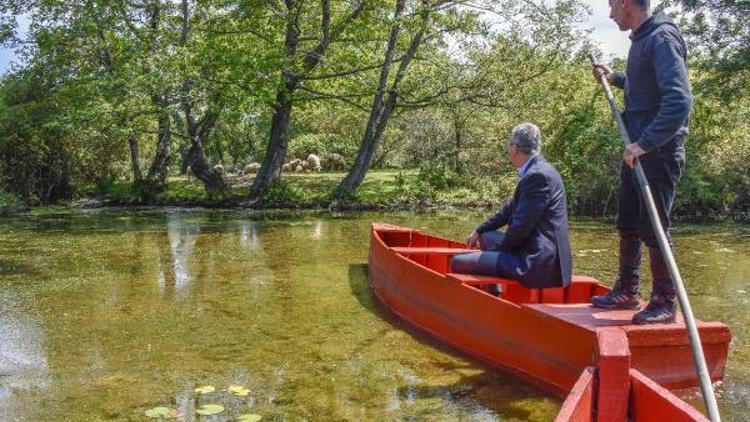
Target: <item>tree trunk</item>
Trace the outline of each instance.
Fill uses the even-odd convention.
[[[289,140],[289,128],[291,119],[292,103],[292,97],[299,84],[299,77],[291,71],[284,69],[281,74],[285,84],[277,94],[267,150],[259,172],[253,182],[250,192],[251,199],[260,199],[273,182],[280,178],[281,170],[285,158]],[[299,4],[291,0],[287,0],[286,5],[289,14],[287,18],[285,36],[286,57],[291,60],[295,57],[297,49],[299,33],[297,20],[299,12]],[[316,65],[315,60],[319,60],[319,55],[305,66],[311,68]],[[325,50],[319,52],[321,55]]]
[[[185,139],[187,135],[184,125],[184,122],[178,112],[174,112],[172,117],[173,117],[175,128],[180,137],[178,149],[178,154],[180,158],[179,165],[179,174],[184,177],[187,173],[187,171],[189,166],[188,157],[187,155],[189,147],[188,143]]]
[[[187,118],[188,135],[190,140],[190,147],[187,153],[188,162],[191,169],[196,178],[203,182],[206,190],[209,194],[221,192],[226,190],[226,185],[221,174],[214,171],[205,153],[204,146],[204,141],[213,129],[219,117],[219,112],[206,111],[206,113],[197,125],[188,109],[186,114]]]
[[[463,141],[462,138],[463,124],[459,120],[459,116],[454,114],[454,122],[455,140],[454,169],[458,175],[462,175],[463,171],[460,160],[460,153],[462,146]]]
[[[357,188],[363,181],[371,165],[373,157],[377,150],[381,141],[389,120],[395,107],[396,99],[396,94],[390,93],[385,105],[380,113],[374,117],[377,123],[373,131],[366,131],[364,136],[354,163],[350,171],[345,178],[341,181],[336,193],[336,197],[341,199],[347,196]]]
[[[165,188],[168,175],[168,167],[170,162],[171,144],[171,121],[169,112],[162,98],[157,97],[153,100],[159,105],[158,132],[158,142],[155,156],[151,164],[147,177],[149,189],[158,192],[162,192]]]
[[[187,153],[187,157],[189,165],[195,177],[203,182],[206,190],[209,193],[215,193],[223,191],[227,188],[222,177],[213,171],[207,158],[201,142],[197,140],[191,143],[192,144]]]
[[[140,166],[139,150],[138,141],[134,131],[131,130],[128,136],[130,154],[131,162],[131,167],[133,175],[133,181],[134,185],[139,186],[142,184],[142,179],[143,179]]]
[[[394,22],[398,22],[392,28],[386,51],[385,60],[381,71],[378,90],[375,96],[365,132],[356,158],[351,169],[347,175],[340,183],[335,194],[337,198],[343,198],[349,195],[361,184],[370,168],[372,161],[381,141],[389,120],[395,108],[397,100],[399,83],[403,78],[410,62],[414,56],[422,40],[423,31],[419,31],[412,39],[408,50],[401,62],[391,86],[386,92],[386,88],[400,30],[399,18],[404,8],[405,0],[398,0],[394,14]],[[383,101],[387,92],[387,100]]]
[[[250,196],[256,199],[260,198],[272,183],[280,178],[281,168],[285,159],[289,141],[289,129],[291,118],[292,103],[291,98],[291,92],[286,91],[277,93],[277,104],[274,109],[268,147],[260,171],[254,180],[251,190]]]

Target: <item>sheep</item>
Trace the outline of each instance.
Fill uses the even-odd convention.
[[[295,169],[294,171],[297,172],[304,172],[306,169],[304,165],[302,164],[298,164]]]
[[[317,155],[313,154],[309,154],[306,160],[306,169],[312,171],[320,171],[321,169],[321,163],[320,159]]]
[[[256,162],[254,162],[245,166],[243,173],[244,174],[253,174],[257,173],[260,169],[261,168],[261,164]]]
[[[224,171],[224,166],[220,163],[218,164],[217,164],[213,167],[213,171],[220,176],[223,175]]]
[[[303,160],[296,159],[289,162],[288,162],[282,166],[282,171],[290,172],[295,171],[298,166],[302,161]]]
[[[335,153],[331,153],[324,156],[322,160],[322,165],[325,170],[336,171],[340,171],[346,169],[346,162],[343,156]]]

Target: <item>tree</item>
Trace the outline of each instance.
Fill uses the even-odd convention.
[[[363,0],[356,2],[338,4],[333,9],[330,0],[320,0],[319,24],[310,26],[311,2],[306,0],[284,0],[283,9],[279,11],[285,18],[283,67],[280,71],[280,82],[276,93],[268,143],[262,166],[253,183],[250,194],[252,198],[260,198],[274,181],[279,179],[282,165],[285,159],[290,137],[290,125],[295,93],[304,87],[305,82],[319,66],[333,44],[349,31],[353,25],[357,24],[372,0]],[[310,41],[315,43],[311,48],[305,49],[303,44]]]
[[[705,69],[711,69],[714,73],[714,77],[706,80],[707,89],[719,94],[726,99],[747,95],[750,90],[750,29],[750,2],[733,0],[672,0],[666,5],[676,5],[686,12],[683,16],[683,23],[688,40]]]
[[[336,196],[340,198],[347,196],[362,183],[374,157],[389,121],[397,107],[419,108],[441,103],[453,109],[456,142],[455,167],[459,169],[458,155],[466,117],[461,117],[455,104],[460,102],[491,107],[509,107],[504,91],[514,89],[552,70],[566,59],[577,42],[577,32],[570,26],[580,13],[580,5],[575,1],[560,1],[551,6],[505,2],[468,3],[448,0],[423,0],[413,7],[418,21],[406,30],[408,42],[404,55],[394,63],[399,38],[404,26],[400,19],[405,3],[398,0],[394,12],[393,25],[367,126],[354,164],[337,189]],[[493,16],[495,26],[498,19],[503,20],[503,32],[497,35],[495,44],[489,52],[484,51],[481,43],[488,33],[477,21],[478,16],[466,7],[477,8]],[[460,51],[469,53],[454,57],[440,52],[448,34],[467,38]],[[413,72],[410,66],[420,50],[423,56],[420,65]],[[416,73],[416,84],[408,80],[409,73]],[[396,67],[394,76],[390,76],[392,66]],[[514,66],[508,66],[508,60],[514,60]],[[423,82],[431,79],[432,84]]]

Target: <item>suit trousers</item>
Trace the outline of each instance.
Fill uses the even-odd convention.
[[[481,252],[469,252],[456,255],[451,259],[451,271],[457,273],[471,274],[493,276],[503,276],[502,265],[497,265],[501,260],[505,261],[511,254],[496,251],[496,246],[504,239],[504,233],[499,231],[492,230],[480,234],[480,248]]]

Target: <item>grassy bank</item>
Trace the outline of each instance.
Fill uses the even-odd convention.
[[[517,182],[517,176],[513,174],[484,178],[446,177],[414,170],[381,170],[369,172],[365,180],[355,194],[344,200],[336,200],[332,194],[345,173],[302,173],[284,174],[281,181],[271,187],[264,198],[258,201],[249,201],[248,196],[253,176],[225,176],[228,187],[227,191],[218,195],[207,195],[200,181],[182,176],[171,176],[166,191],[151,198],[142,198],[129,181],[116,181],[105,184],[87,186],[79,191],[78,198],[70,203],[58,204],[52,206],[96,207],[101,206],[165,206],[221,208],[286,209],[387,210],[452,208],[467,209],[475,208],[496,209],[505,199],[511,196]],[[739,221],[750,221],[750,213],[698,215],[683,215],[676,211],[672,216],[679,220],[700,221],[732,220]],[[13,196],[0,190],[0,215],[7,215],[23,208],[23,204]],[[578,210],[569,202],[571,216],[612,219],[615,206],[603,207],[595,212]]]
[[[351,209],[388,209],[419,208],[436,206],[475,207],[495,206],[511,192],[516,180],[510,178],[493,183],[473,183],[467,180],[427,180],[417,171],[371,171],[355,194],[344,200],[336,200],[332,193],[346,173],[304,173],[284,174],[282,180],[273,185],[262,200],[254,202],[248,201],[248,193],[254,177],[225,176],[229,189],[221,195],[207,195],[202,184],[194,178],[190,180],[183,176],[174,176],[169,179],[166,191],[148,200],[141,199],[131,184],[125,181],[116,181],[103,186],[91,186],[84,190],[82,204],[93,198],[105,205],[146,205],[228,207],[241,206],[259,208],[328,208]]]

